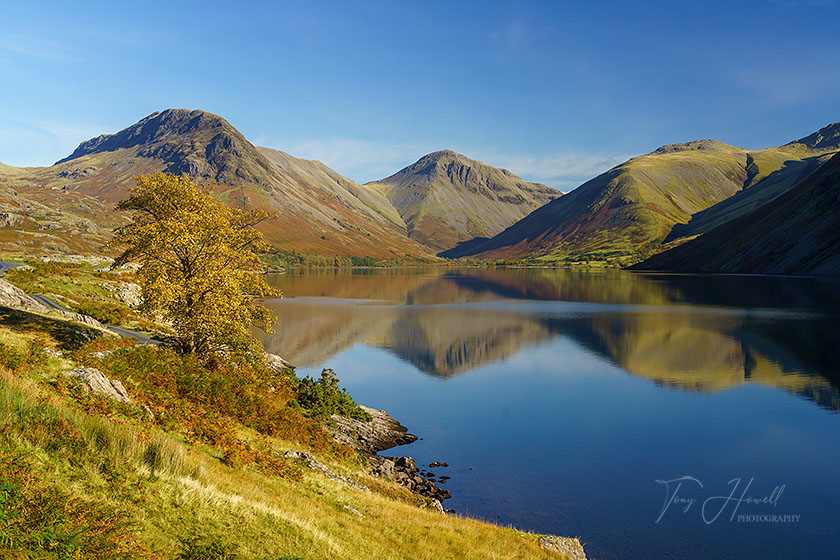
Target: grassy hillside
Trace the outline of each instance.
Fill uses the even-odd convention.
[[[653,252],[666,237],[675,223],[688,221],[693,214],[731,196],[741,188],[746,178],[744,167],[746,155],[743,150],[714,141],[706,141],[665,147],[651,154],[633,159],[601,175],[536,211],[495,237],[472,249],[469,253],[492,258],[516,258],[527,255],[542,259],[601,260],[619,257],[635,257]],[[466,253],[457,249],[443,254],[447,256],[462,256]]]
[[[404,222],[409,237],[436,250],[450,249],[460,242],[474,238],[494,235],[542,205],[560,196],[560,192],[541,184],[527,182],[504,169],[498,169],[447,150],[426,155],[415,163],[380,181],[366,184],[365,188],[386,198],[393,204]]]
[[[491,239],[472,241],[442,254],[448,257],[477,256],[481,258],[530,259],[541,261],[605,261],[621,265],[631,264],[702,234],[728,221],[743,215],[782,195],[826,161],[840,146],[840,124],[831,125],[808,137],[778,148],[756,151],[748,151],[715,141],[708,140],[665,146],[649,154],[635,158],[585,183],[561,198],[542,207]]]
[[[67,329],[36,316],[0,307],[0,553],[5,558],[135,558],[318,559],[559,558],[539,547],[536,535],[418,508],[419,498],[387,480],[368,475],[354,453],[329,439],[319,425],[294,404],[294,378],[244,368],[234,363],[206,365],[159,348],[131,347],[115,338],[99,338],[87,343],[65,337]],[[134,402],[124,405],[87,392],[62,370],[81,365],[94,366],[123,383]],[[280,456],[290,448],[306,450],[334,471],[370,488],[370,493],[345,486]],[[139,408],[147,405],[154,418]]]
[[[804,181],[783,195],[751,212],[724,224],[689,243],[652,257],[636,266],[636,269],[718,272],[739,272],[840,275],[840,238],[837,234],[840,226],[840,154],[836,154]]]

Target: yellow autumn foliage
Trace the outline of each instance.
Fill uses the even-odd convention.
[[[212,188],[198,185],[186,176],[157,173],[135,177],[137,184],[130,197],[117,205],[120,210],[135,211],[133,222],[115,231],[115,243],[127,247],[114,263],[115,267],[130,262],[139,262],[143,298],[142,311],[172,322],[179,352],[207,354],[217,351],[245,352],[255,356],[261,355],[261,347],[249,329],[256,323],[269,332],[275,320],[271,312],[254,301],[255,297],[280,297],[279,291],[267,285],[262,276],[264,268],[256,253],[264,246],[262,234],[253,227],[271,216],[263,210],[244,211],[228,207],[212,195]]]

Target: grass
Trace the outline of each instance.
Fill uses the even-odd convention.
[[[319,559],[558,558],[537,546],[537,535],[417,508],[418,498],[389,481],[368,475],[358,461],[327,442],[325,433],[308,431],[314,423],[301,413],[286,419],[297,427],[288,433],[269,417],[281,411],[295,393],[276,376],[239,370],[235,364],[215,364],[215,369],[157,350],[127,348],[117,339],[103,337],[66,351],[64,357],[35,358],[29,366],[11,368],[0,362],[0,556],[7,558],[154,558]],[[112,378],[121,378],[136,403],[154,405],[155,422],[137,409],[85,394],[60,372],[72,362],[98,366]],[[367,486],[371,493],[345,487],[317,473],[280,461],[281,470],[266,469],[259,457],[276,457],[291,448],[307,450],[333,470]],[[0,342],[24,354],[29,348],[60,349],[64,343],[52,337],[53,328],[18,330],[15,325],[0,327]],[[213,437],[218,431],[252,455],[233,461]],[[105,358],[93,358],[92,352],[112,350]],[[362,518],[343,507],[347,504],[362,513]]]

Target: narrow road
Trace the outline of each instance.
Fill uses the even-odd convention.
[[[160,340],[154,339],[143,333],[122,327],[111,325],[104,325],[107,329],[121,337],[127,337],[135,339],[141,344],[152,345],[159,344]],[[75,313],[75,312],[62,306],[44,295],[29,294],[32,298],[49,307],[59,310]],[[0,277],[8,270],[16,267],[23,266],[22,264],[3,261],[0,261]]]
[[[2,276],[8,269],[19,267],[24,265],[17,263],[3,261],[0,261],[0,276]]]

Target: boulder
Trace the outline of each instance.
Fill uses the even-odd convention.
[[[117,288],[116,297],[131,308],[138,308],[142,302],[142,289],[138,284],[127,282],[121,282]]]
[[[89,391],[102,394],[111,399],[119,402],[130,403],[131,401],[125,389],[119,380],[110,380],[101,372],[94,368],[81,367],[71,370],[66,370],[61,372],[63,375],[75,377],[82,381],[84,387]]]
[[[276,354],[266,353],[265,355],[269,368],[274,374],[278,375],[283,373],[285,369],[295,369],[295,366]]]
[[[445,513],[444,509],[440,501],[436,499],[431,499],[423,505],[427,508],[441,513]]]
[[[578,538],[561,537],[552,535],[547,535],[539,538],[539,544],[542,548],[562,554],[572,560],[587,560],[583,548]]]
[[[300,461],[310,469],[320,471],[328,478],[349,487],[361,490],[366,492],[370,492],[369,488],[361,484],[355,482],[345,477],[330,470],[323,464],[310,455],[304,452],[295,450],[289,450],[282,457],[292,459],[296,459]]]
[[[6,212],[2,212],[0,215],[0,228],[5,227],[12,227],[18,225],[22,220],[22,216],[18,214],[14,213]]]
[[[417,436],[408,433],[407,428],[388,415],[387,411],[360,406],[364,410],[373,417],[371,421],[365,422],[336,415],[331,416],[332,425],[324,426],[336,440],[349,446],[361,453],[369,456],[374,455],[378,452],[397,446],[411,443],[417,440]]]

